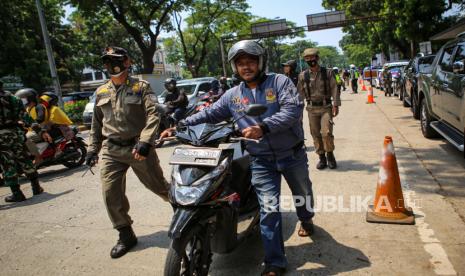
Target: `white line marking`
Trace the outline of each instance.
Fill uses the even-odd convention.
[[[416,200],[414,191],[410,189],[410,186],[405,177],[405,169],[398,162],[399,173],[406,204],[411,203],[411,206],[415,214],[420,215],[414,219],[420,238],[424,245],[424,249],[431,257],[430,262],[434,269],[434,272],[438,275],[458,275],[449,259],[447,254],[441,244],[440,240],[434,236],[434,230],[430,228],[429,224],[425,222],[426,214],[419,209],[415,204]]]

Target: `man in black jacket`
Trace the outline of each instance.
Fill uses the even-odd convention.
[[[186,110],[188,103],[188,99],[186,95],[183,91],[179,91],[176,85],[176,80],[172,78],[165,79],[164,85],[167,90],[167,95],[165,99],[165,103],[170,110],[170,113],[174,113],[174,116],[177,122],[182,119]]]

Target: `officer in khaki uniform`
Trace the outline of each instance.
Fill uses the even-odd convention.
[[[126,173],[130,166],[141,182],[150,190],[166,201],[168,197],[169,184],[164,177],[153,145],[159,125],[157,98],[151,89],[149,83],[128,76],[128,69],[130,65],[130,60],[125,49],[117,47],[107,47],[104,51],[102,58],[104,64],[111,76],[111,80],[97,89],[90,136],[91,140],[86,159],[86,164],[91,167],[98,161],[98,153],[102,148],[101,176],[103,195],[108,214],[114,226],[119,232],[119,239],[117,243],[112,249],[110,254],[112,258],[121,257],[137,244],[137,239],[131,227],[132,221],[128,213],[130,205],[125,194],[126,182]]]
[[[319,155],[319,161],[316,168],[322,170],[328,166],[331,169],[335,169],[337,165],[333,151],[335,150],[333,131],[333,117],[337,116],[339,112],[340,100],[340,92],[338,92],[335,77],[331,69],[327,69],[318,65],[319,57],[319,52],[317,48],[309,48],[304,51],[303,56],[310,68],[300,73],[299,76],[297,88],[299,92],[306,100],[307,104],[306,108],[308,113],[311,132],[313,139],[316,153]]]

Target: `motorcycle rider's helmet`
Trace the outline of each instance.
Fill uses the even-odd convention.
[[[58,97],[55,93],[47,91],[43,93],[42,94],[39,98],[41,101],[47,108],[53,106],[57,106],[58,104]]]
[[[222,76],[219,80],[220,84],[225,85],[227,85],[227,77]]]
[[[22,101],[25,106],[31,103],[32,102],[36,104],[38,103],[38,101],[37,96],[38,98],[38,93],[32,88],[25,88],[18,90],[15,94],[16,97],[22,100]]]
[[[355,69],[355,65],[353,64],[351,64],[350,67],[351,69]]]
[[[297,64],[295,60],[290,60],[286,62],[281,64],[283,66],[289,66],[293,72],[296,70],[297,66]]]
[[[339,68],[337,67],[333,67],[333,72],[336,74],[340,73],[339,72]]]
[[[175,91],[177,83],[176,79],[172,78],[167,78],[164,83],[164,86],[167,91],[171,92]]]
[[[228,61],[230,64],[234,74],[235,74],[239,77],[235,62],[238,57],[242,55],[246,54],[254,56],[258,58],[258,67],[259,72],[255,78],[255,80],[259,79],[264,76],[266,67],[267,59],[267,55],[265,50],[260,44],[255,41],[251,40],[243,40],[234,44],[230,49],[228,53]]]

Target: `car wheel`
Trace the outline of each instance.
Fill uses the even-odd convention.
[[[404,93],[402,97],[403,107],[409,107],[409,105],[407,101],[406,100],[406,96]],[[410,97],[410,101],[412,101],[412,99],[411,99],[412,97]]]
[[[438,133],[430,126],[430,124],[433,120],[429,114],[427,108],[425,99],[423,99],[420,104],[420,114],[421,130],[424,137],[429,138],[434,138],[438,137]]]

